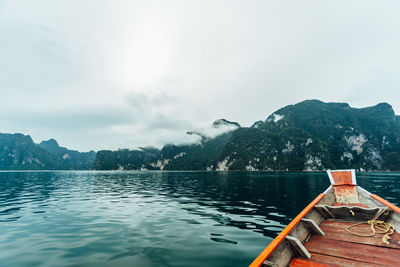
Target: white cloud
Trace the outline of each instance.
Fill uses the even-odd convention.
[[[215,119],[229,118],[245,126],[266,117],[281,107],[307,99],[319,99],[325,101],[348,101],[351,105],[360,107],[385,101],[393,105],[396,111],[400,110],[399,81],[396,75],[400,70],[398,51],[400,44],[400,7],[396,1],[337,1],[329,2],[314,0],[298,2],[244,1],[116,1],[86,1],[15,0],[0,2],[0,124],[2,132],[16,132],[32,133],[34,139],[54,137],[63,145],[81,149],[115,148],[129,146],[150,145],[187,140],[186,131],[206,127]],[[60,124],[55,118],[56,114],[68,123]]]

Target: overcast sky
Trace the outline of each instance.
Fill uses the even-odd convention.
[[[36,143],[54,137],[62,146],[83,151],[106,149],[131,148],[146,145],[160,146],[166,143],[177,143],[193,141],[193,136],[186,135],[186,131],[206,127],[221,117],[249,127],[254,121],[263,120],[279,108],[308,99],[318,99],[328,102],[347,102],[354,107],[370,106],[382,102],[390,103],[398,115],[400,111],[400,1],[338,1],[254,1],[213,0],[183,1],[57,0],[0,0],[0,132],[30,134]]]

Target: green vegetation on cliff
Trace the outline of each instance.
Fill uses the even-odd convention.
[[[272,114],[264,121],[258,121],[250,127],[240,127],[239,124],[222,119],[217,121],[212,125],[230,125],[236,127],[230,131],[213,138],[202,135],[200,143],[189,145],[166,145],[160,150],[154,150],[150,153],[144,150],[99,151],[94,165],[94,169],[148,169],[171,170],[318,170],[338,168],[355,168],[361,170],[400,170],[400,120],[388,103],[382,103],[375,106],[361,109],[352,108],[346,103],[326,103],[316,100],[307,100],[294,105],[290,105],[278,110]],[[197,134],[195,131],[188,134]]]
[[[94,151],[83,153],[67,149],[59,146],[57,142],[53,139],[43,142],[39,144],[35,144],[29,135],[17,134],[10,134],[0,133],[0,170],[53,170],[57,169],[64,170],[70,170],[91,169],[96,156]]]
[[[198,143],[182,145],[167,144],[161,149],[146,147],[135,150],[121,149],[117,151],[94,151],[83,153],[62,147],[53,139],[35,145],[30,136],[21,134],[0,134],[0,170],[36,170],[49,169],[78,170],[82,169],[109,170],[288,170],[292,171],[354,168],[360,170],[400,170],[400,117],[396,116],[391,106],[385,102],[372,107],[357,109],[343,103],[326,103],[316,100],[307,100],[294,105],[289,105],[274,112],[263,121],[257,121],[250,127],[242,127],[237,123],[222,119],[215,121],[212,125],[213,137],[201,131],[189,131],[188,134],[197,135],[199,139]]]

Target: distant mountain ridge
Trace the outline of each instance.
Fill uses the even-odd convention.
[[[94,151],[82,153],[77,151],[70,150],[59,146],[56,140],[52,139],[44,141],[39,144],[35,144],[30,136],[18,133],[16,134],[0,133],[0,169],[4,170],[78,170],[91,169],[96,156]]]
[[[71,169],[80,170],[84,170],[91,169],[96,156],[96,152],[92,151],[88,152],[81,152],[73,150],[68,149],[63,147],[60,147],[55,139],[50,139],[46,141],[43,141],[38,145],[52,155],[54,159],[58,162],[59,168],[65,170],[73,170]]]
[[[250,127],[242,127],[238,124],[223,119],[215,121],[213,126],[226,125],[235,125],[232,130],[211,138],[195,131],[187,133],[201,135],[201,140],[198,144],[184,145],[165,145],[161,150],[153,149],[106,151],[98,151],[93,167],[100,170],[125,169],[150,170],[288,170],[292,171],[309,170],[319,170],[345,168],[354,168],[360,170],[400,170],[400,117],[396,116],[391,106],[386,103],[381,103],[375,106],[359,109],[350,107],[347,103],[327,103],[317,100],[307,100],[297,104],[284,107],[274,112],[263,121],[256,122]]]
[[[199,143],[182,145],[168,144],[161,148],[143,147],[136,150],[121,149],[116,151],[80,152],[60,147],[56,140],[52,139],[36,144],[29,135],[0,133],[0,170],[87,170],[91,169],[100,170],[217,170],[221,171],[232,170],[286,170],[293,171],[355,168],[362,171],[379,170],[400,170],[400,116],[395,115],[392,107],[386,103],[381,103],[371,107],[356,109],[345,103],[327,103],[317,100],[308,100],[284,107],[271,114],[263,121],[257,121],[250,127],[242,127],[238,123],[222,119],[216,120],[211,126],[211,131],[201,129],[187,132],[190,134],[199,135]]]

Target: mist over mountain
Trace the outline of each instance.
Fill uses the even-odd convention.
[[[143,170],[291,170],[289,171],[353,168],[363,171],[374,170],[400,170],[400,117],[396,116],[391,106],[386,103],[381,103],[375,106],[359,109],[350,107],[347,103],[327,103],[317,100],[307,100],[297,104],[287,106],[278,110],[269,116],[263,121],[257,121],[250,127],[242,127],[236,123],[221,119],[213,123],[213,127],[232,127],[214,136],[210,136],[200,131],[191,131],[187,134],[198,134],[202,139],[196,144],[181,145],[167,144],[161,150],[155,149],[124,150],[112,151],[98,151],[93,168],[100,170],[130,169]]]
[[[238,123],[222,119],[217,120],[207,129],[197,129],[186,133],[199,136],[199,142],[191,144],[168,144],[160,149],[152,147],[142,147],[136,150],[122,149],[115,151],[108,150],[84,152],[75,151],[59,146],[56,140],[52,139],[36,144],[29,135],[0,133],[0,170],[87,170],[91,169],[100,170],[216,170],[220,171],[235,170],[287,170],[292,171],[354,168],[361,171],[382,170],[400,170],[400,117],[396,116],[391,106],[384,102],[371,107],[356,109],[345,103],[326,103],[316,100],[307,100],[297,104],[284,107],[271,114],[263,121],[257,121],[250,127],[241,127]]]

